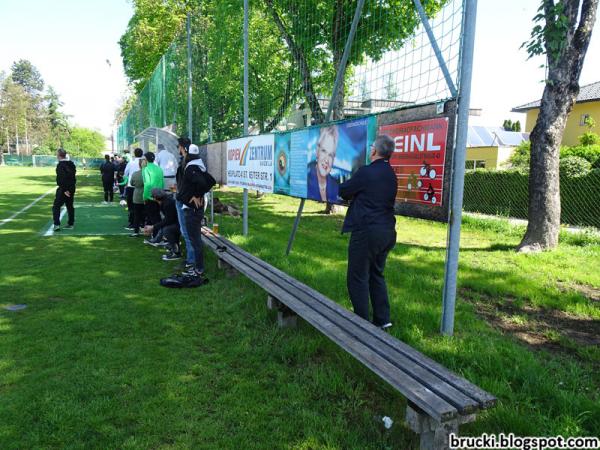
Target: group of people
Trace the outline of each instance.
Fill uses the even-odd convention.
[[[181,161],[177,162],[176,158],[159,144],[157,157],[151,152],[144,153],[139,148],[134,151],[134,158],[125,165],[122,176],[129,213],[128,229],[133,237],[139,236],[142,229],[149,237],[143,242],[156,246],[167,246],[168,252],[162,258],[168,260],[181,258],[181,236],[185,242],[186,256],[182,273],[166,279],[165,285],[195,287],[206,283],[201,232],[205,202],[204,196],[215,184],[200,156],[200,149],[187,138],[179,138],[178,145]],[[370,150],[371,163],[358,169],[350,179],[338,186],[336,194],[350,202],[341,232],[351,232],[348,249],[347,288],[355,313],[369,321],[369,302],[373,311],[372,322],[383,329],[391,327],[390,308],[384,274],[386,260],[396,241],[394,208],[397,189],[396,175],[388,162],[396,147],[392,138],[381,134],[375,140]],[[73,199],[75,192],[75,165],[66,159],[65,150],[59,150],[57,156],[59,161],[56,170],[58,187],[53,208],[55,228],[60,229],[60,208],[65,203],[68,213],[68,228],[74,225]],[[319,161],[323,167],[316,167],[316,172],[327,172],[332,156],[326,155]],[[327,199],[329,190],[326,182],[323,189],[319,181],[319,189]],[[324,142],[336,136],[324,134],[322,147],[331,147]],[[109,201],[110,195],[106,199],[106,193],[110,180],[107,176],[105,187],[105,201]],[[102,171],[104,184],[104,173],[111,173],[108,168]],[[315,173],[317,181],[322,177]]]

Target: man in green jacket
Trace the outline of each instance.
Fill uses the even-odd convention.
[[[154,163],[155,159],[155,155],[151,152],[148,152],[144,155],[148,165],[142,169],[142,174],[144,186],[143,196],[144,202],[144,210],[149,225],[153,225],[161,221],[160,210],[160,205],[152,198],[152,189],[164,189],[164,178],[162,169]],[[153,239],[157,236],[153,235]]]

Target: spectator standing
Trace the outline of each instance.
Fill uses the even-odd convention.
[[[344,221],[342,232],[351,232],[348,251],[347,288],[355,313],[369,321],[369,297],[373,308],[373,323],[383,329],[391,327],[389,302],[386,284],[383,274],[388,253],[394,248],[396,239],[394,207],[397,190],[397,180],[394,171],[390,165],[389,160],[394,150],[394,140],[386,135],[381,135],[376,138],[371,148],[371,164],[362,167],[347,181],[339,186],[339,193],[341,197],[351,202]]]
[[[127,203],[128,211],[128,224],[126,229],[131,230],[133,229],[133,223],[134,209],[133,196],[134,188],[131,182],[132,176],[136,171],[140,170],[140,166],[139,162],[143,155],[143,150],[140,148],[136,148],[134,151],[134,158],[130,161],[127,164],[124,171],[124,178],[128,179],[125,189],[125,195]]]
[[[144,189],[143,178],[141,169],[145,166],[145,161],[143,157],[138,159],[139,170],[136,170],[131,176],[130,182],[131,182],[133,189],[132,197],[133,213],[133,232],[129,237],[136,237],[140,235],[140,227],[144,225],[145,218],[144,211],[144,204],[143,193]]]
[[[152,189],[163,189],[164,185],[163,171],[159,166],[154,163],[155,159],[155,156],[153,152],[147,152],[144,156],[146,160],[146,165],[142,170],[143,183],[144,187],[143,195],[145,216],[149,224],[153,225],[157,223],[161,220],[160,209],[159,205],[152,196]]]
[[[184,265],[185,270],[193,268],[195,259],[194,250],[189,239],[183,213],[183,204],[176,196],[176,205],[181,234],[184,240],[186,249],[186,257]],[[185,165],[184,165],[191,142],[187,137],[180,137],[178,140],[178,148],[181,160],[176,173],[176,189],[177,193],[181,192],[183,185],[183,176]]]
[[[156,164],[162,169],[164,178],[164,188],[168,190],[172,190],[172,188],[176,183],[176,175],[178,164],[176,156],[165,148],[163,144],[158,144],[158,152],[156,156]]]
[[[57,188],[52,209],[53,213],[54,231],[60,231],[60,209],[65,204],[68,215],[68,225],[64,228],[71,229],[74,227],[75,214],[74,209],[74,198],[76,187],[76,169],[75,164],[71,161],[67,160],[67,155],[66,151],[62,149],[58,149],[57,154],[58,163],[56,169],[56,178]]]
[[[105,162],[100,166],[100,170],[101,174],[104,193],[104,203],[112,202],[114,193],[115,169],[114,163],[110,161],[110,157],[107,153],[105,156]]]

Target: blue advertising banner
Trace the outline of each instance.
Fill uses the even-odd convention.
[[[351,120],[328,126],[314,127],[293,132],[279,134],[275,135],[275,179],[274,192],[297,197],[334,203],[343,203],[338,194],[339,184],[345,181],[366,162],[368,148],[374,140],[377,126],[375,116],[355,120]]]

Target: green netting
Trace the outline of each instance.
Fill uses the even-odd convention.
[[[357,3],[326,0],[251,0],[249,16],[249,133],[253,134],[303,127],[324,121]],[[209,123],[212,118],[212,141],[221,141],[241,136],[243,131],[243,9],[240,0],[224,0],[219,2],[196,2],[191,13],[190,57],[192,78],[192,129],[188,131],[188,55],[187,34],[184,26],[158,64],[127,115],[119,124],[117,135],[118,149],[122,150],[135,143],[137,136],[149,127],[168,128],[176,134],[191,136],[193,141],[202,144],[210,139]],[[451,94],[412,0],[366,1],[361,14],[339,97],[332,109],[332,120],[357,116],[450,98]],[[458,63],[463,10],[463,0],[431,0],[422,2],[454,84],[458,85]]]

